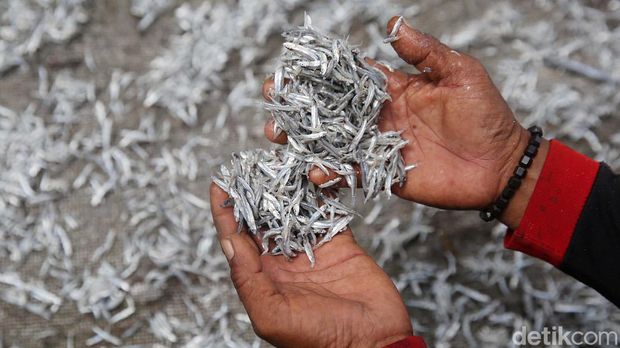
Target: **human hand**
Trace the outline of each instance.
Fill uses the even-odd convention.
[[[404,131],[401,136],[410,142],[401,152],[406,164],[416,164],[417,168],[408,172],[405,184],[401,187],[396,184],[392,189],[394,193],[403,198],[427,205],[449,209],[480,209],[489,205],[498,197],[510,178],[529,140],[529,134],[516,120],[512,112],[480,62],[473,57],[452,50],[432,37],[418,31],[403,23],[392,46],[401,58],[418,69],[422,74],[408,74],[401,71],[391,71],[381,65],[371,62],[385,73],[388,79],[388,91],[393,101],[384,104],[378,123],[380,131]],[[526,182],[512,201],[502,219],[508,226],[518,225],[534,185]],[[544,159],[548,144],[544,140],[527,180],[535,180],[540,166]],[[318,169],[310,172],[310,179],[318,185],[334,178],[335,174],[326,175]],[[273,119],[265,127],[266,136],[273,142],[286,143],[286,134],[275,136],[273,132]],[[268,98],[273,81],[267,80],[263,87],[263,94]],[[387,32],[391,32],[398,16],[389,20]]]
[[[261,255],[258,245],[247,232],[238,233],[232,207],[221,207],[228,196],[221,188],[212,183],[210,193],[212,214],[222,248],[230,264],[232,281],[258,335],[278,347],[383,347],[413,334],[407,311],[397,290],[389,277],[356,243],[350,230],[340,233],[330,242],[315,251],[316,261],[315,267],[311,269],[308,261],[303,255],[289,261],[284,257]]]

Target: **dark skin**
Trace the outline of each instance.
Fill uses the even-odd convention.
[[[350,230],[342,233],[316,251],[316,264],[312,269],[306,257],[298,257],[289,261],[284,258],[261,254],[256,242],[245,231],[239,234],[231,207],[221,207],[221,203],[229,197],[224,191],[212,183],[211,190],[211,205],[218,236],[231,267],[231,276],[240,298],[250,317],[255,332],[261,337],[278,347],[381,347],[413,334],[407,311],[397,290],[389,277],[355,241]]]
[[[482,65],[474,58],[452,50],[435,39],[412,28],[405,23],[399,28],[398,40],[391,44],[402,59],[425,73],[413,74],[390,70],[372,62],[388,76],[388,90],[393,100],[384,104],[379,121],[379,130],[403,130],[402,136],[410,142],[401,152],[406,164],[418,164],[417,168],[409,172],[404,187],[395,186],[393,192],[402,198],[436,207],[451,209],[480,209],[492,203],[498,196],[510,177],[529,139],[529,134],[517,121]],[[300,257],[289,261],[282,257],[262,256],[256,243],[247,233],[237,234],[232,209],[220,206],[228,197],[224,191],[212,184],[211,203],[214,220],[223,250],[230,263],[233,282],[259,336],[279,347],[381,347],[413,334],[406,308],[391,280],[375,262],[356,243],[350,231],[342,233],[316,251],[316,267],[310,268],[307,260]],[[511,228],[517,227],[529,200],[547,153],[548,143],[544,141],[526,180],[500,219]],[[286,143],[286,134],[274,135],[272,120],[265,127],[266,137],[277,143]],[[335,174],[326,175],[319,170],[314,170],[309,177],[317,185],[334,178]],[[262,91],[267,99],[273,82],[267,80]],[[393,17],[388,24],[387,33],[391,32],[397,17]]]

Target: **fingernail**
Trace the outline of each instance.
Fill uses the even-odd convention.
[[[232,260],[233,256],[234,258],[235,252],[232,243],[230,239],[225,239],[221,242],[221,246],[224,253],[228,261]]]

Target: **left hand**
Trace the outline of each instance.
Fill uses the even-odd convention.
[[[249,315],[255,332],[265,340],[279,347],[383,347],[413,334],[411,323],[405,306],[394,284],[385,272],[357,244],[350,230],[340,233],[330,242],[315,251],[316,263],[313,269],[303,254],[289,261],[283,256],[262,255],[256,243],[247,231],[238,233],[232,207],[220,206],[229,196],[213,183],[211,189],[211,209],[221,245],[230,265],[232,280],[240,298]]]

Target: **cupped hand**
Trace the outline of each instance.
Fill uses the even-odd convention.
[[[400,151],[407,165],[416,164],[416,168],[408,172],[404,186],[395,185],[392,191],[402,198],[441,208],[454,209],[479,209],[487,206],[499,196],[518,162],[529,139],[529,134],[515,119],[512,112],[480,62],[468,55],[454,51],[427,34],[423,34],[404,23],[397,33],[398,39],[392,45],[397,54],[406,62],[416,67],[420,74],[410,74],[400,71],[391,71],[379,64],[369,61],[384,72],[388,79],[388,90],[392,100],[384,104],[379,120],[379,129],[383,131],[403,131],[402,136],[410,143]],[[274,135],[271,119],[265,127],[265,133],[270,140],[279,143],[286,143],[286,134]],[[314,170],[309,177],[317,185],[334,178],[335,174],[326,176],[319,170]],[[267,80],[262,88],[267,99],[273,81]],[[387,33],[391,32],[398,17],[393,17],[388,24]]]
[[[240,298],[249,315],[255,332],[265,340],[279,347],[382,347],[413,334],[407,311],[397,290],[389,277],[356,243],[350,231],[340,233],[329,243],[316,250],[316,265],[311,269],[308,259],[301,255],[289,261],[283,256],[262,255],[255,241],[244,231],[237,234],[237,223],[234,218],[232,208],[222,206],[229,196],[221,189],[212,183],[210,193],[213,218],[222,248],[230,264],[232,280]]]

